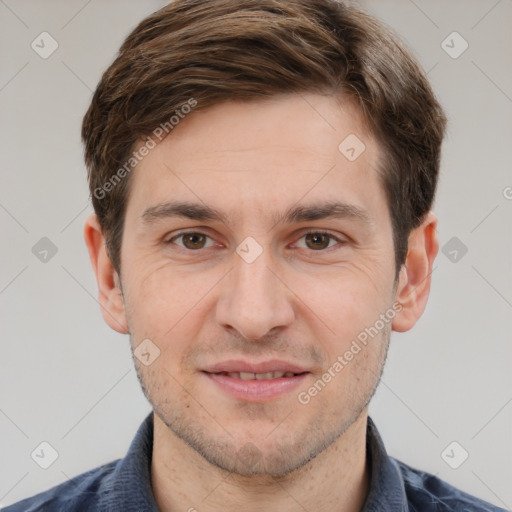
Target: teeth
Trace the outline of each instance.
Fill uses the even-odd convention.
[[[255,374],[256,381],[257,380],[262,380],[276,378],[274,377],[273,376],[273,372],[267,372],[269,373],[265,373]]]
[[[293,377],[295,374],[292,372],[284,372],[276,371],[274,372],[261,373],[241,372],[228,372],[227,375],[232,378],[236,379],[245,380],[262,380],[275,379],[285,377]]]

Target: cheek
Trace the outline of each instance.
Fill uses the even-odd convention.
[[[388,308],[392,290],[392,284],[384,281],[381,275],[379,281],[365,269],[352,267],[342,269],[314,279],[309,276],[303,276],[297,280],[297,290],[303,290],[298,296],[306,306],[303,310],[312,322],[325,324],[329,329],[324,329],[330,342],[329,352],[342,350],[363,331],[374,324],[379,317]]]
[[[181,382],[191,373],[188,365],[190,352],[202,337],[201,332],[208,325],[208,317],[215,305],[215,286],[219,281],[220,270],[202,271],[191,271],[166,263],[158,266],[145,273],[131,283],[129,298],[129,324],[134,346],[144,339],[149,338],[160,348],[160,356],[155,362],[153,372],[163,372],[162,366]],[[169,384],[173,385],[172,378]]]
[[[168,264],[164,264],[141,272],[142,265],[133,269],[132,275],[137,277],[131,281],[126,294],[130,316],[129,320],[132,334],[136,331],[138,337],[143,336],[162,341],[178,328],[188,315],[193,314],[194,305],[199,299],[198,295],[204,292],[197,276],[184,276],[180,270]]]
[[[142,307],[173,310],[183,307],[184,302],[189,302],[189,297],[193,298],[198,290],[198,286],[201,281],[199,272],[188,271],[182,266],[174,264],[162,257],[152,255],[133,262],[133,272],[132,289]]]

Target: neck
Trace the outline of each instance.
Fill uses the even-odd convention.
[[[342,436],[306,465],[283,477],[259,476],[247,477],[228,472],[212,465],[188,445],[174,435],[158,416],[154,413],[154,433],[151,475],[153,491],[157,504],[162,512],[190,511],[211,512],[221,510],[227,512],[242,510],[249,512],[265,510],[278,510],[286,512],[313,510],[319,512],[336,510],[342,512],[356,512],[361,510],[369,487],[369,478],[366,460],[366,434],[367,416],[365,410]]]

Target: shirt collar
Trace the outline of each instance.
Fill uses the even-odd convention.
[[[151,412],[140,426],[131,444],[126,456],[120,461],[112,475],[107,491],[103,496],[100,505],[100,510],[108,510],[112,512],[124,512],[128,510],[136,510],[140,512],[159,512],[151,487],[151,465],[153,442],[153,412]],[[368,416],[366,445],[370,476],[369,491],[363,507],[362,512],[375,512],[385,510],[389,512],[409,512],[403,480],[400,470],[395,461],[389,457],[376,427],[372,420]]]
[[[370,512],[386,510],[388,512],[409,512],[406,493],[402,476],[399,468],[395,461],[387,453],[382,440],[376,426],[370,417],[368,417],[367,426],[367,438],[366,442],[367,454],[367,461],[369,465],[370,475],[370,480],[369,491],[362,512]]]
[[[151,412],[140,426],[133,440],[125,457],[121,459],[113,473],[109,491],[103,495],[99,508],[101,511],[118,512],[134,511],[141,512],[159,512],[152,490],[151,481],[151,466],[153,442],[153,412]]]

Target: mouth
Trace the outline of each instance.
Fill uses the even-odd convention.
[[[214,374],[219,375],[227,376],[233,379],[237,379],[246,381],[255,380],[267,380],[294,377],[301,374],[301,373],[275,371],[273,372],[258,373],[246,372],[219,372]]]
[[[255,364],[238,361],[227,361],[210,367],[202,372],[215,386],[219,390],[224,394],[241,401],[262,402],[273,400],[287,394],[300,385],[311,372],[306,369],[296,365],[281,361],[269,361]]]

